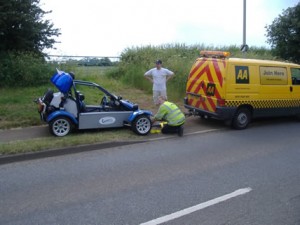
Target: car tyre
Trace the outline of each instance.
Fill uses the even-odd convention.
[[[240,108],[236,113],[233,118],[232,123],[232,127],[235,129],[239,130],[247,128],[251,120],[251,113],[249,109],[247,108]]]
[[[73,125],[69,118],[65,117],[58,117],[54,119],[49,123],[49,129],[52,134],[56,136],[61,137],[65,136],[71,132],[73,128]]]
[[[146,135],[150,132],[151,128],[151,121],[149,117],[149,116],[144,115],[140,115],[135,119],[134,120],[131,125],[134,132],[139,135]]]

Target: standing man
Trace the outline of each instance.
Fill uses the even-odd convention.
[[[179,137],[183,136],[183,125],[185,122],[185,116],[178,107],[178,106],[171,102],[166,101],[165,97],[163,96],[159,96],[158,98],[158,102],[160,106],[157,113],[154,117],[153,121],[151,122],[160,121],[165,121],[168,123],[163,126],[161,132],[165,134],[168,133],[177,133]]]
[[[160,96],[164,96],[166,100],[167,98],[167,90],[166,85],[167,81],[175,74],[173,72],[167,69],[162,67],[162,62],[161,60],[157,60],[156,63],[156,67],[151,69],[144,74],[145,78],[149,80],[152,84],[153,82],[153,98],[154,104],[158,105],[158,97]]]

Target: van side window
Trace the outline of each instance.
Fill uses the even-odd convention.
[[[292,84],[295,85],[300,85],[300,68],[291,68]]]

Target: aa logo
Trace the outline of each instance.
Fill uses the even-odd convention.
[[[235,69],[236,83],[239,84],[249,84],[249,71],[247,66],[236,66]]]
[[[215,84],[213,83],[208,83],[207,86],[206,95],[209,96],[214,96],[215,94]]]

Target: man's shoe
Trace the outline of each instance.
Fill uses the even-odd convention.
[[[178,136],[182,137],[183,135],[183,131],[184,129],[181,125],[178,129]]]

